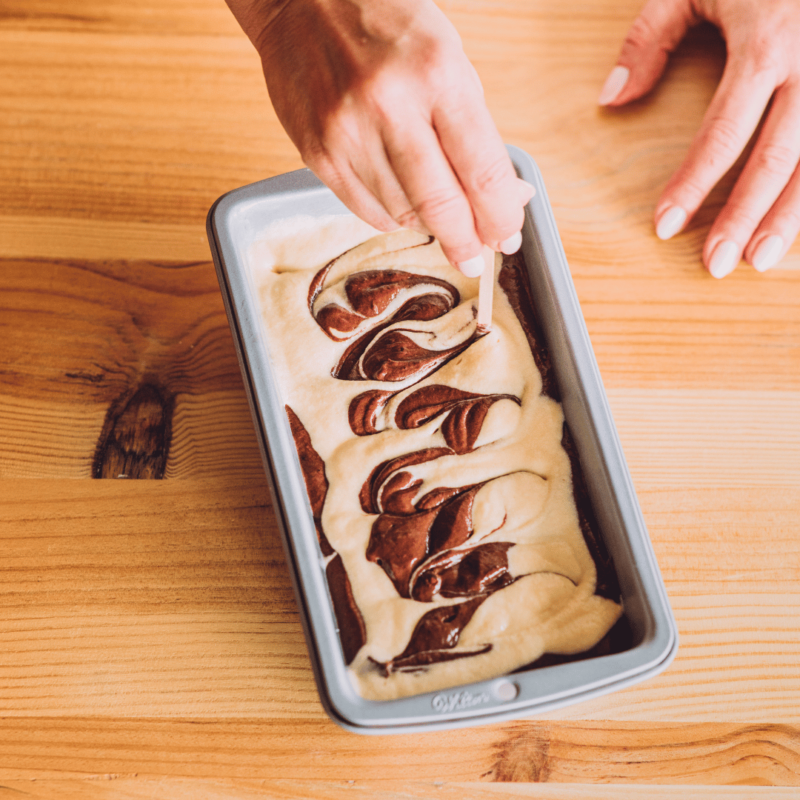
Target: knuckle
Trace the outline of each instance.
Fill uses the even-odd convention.
[[[463,197],[451,190],[446,189],[434,191],[419,200],[414,210],[419,217],[424,221],[430,222],[434,228],[442,227],[443,223],[450,222],[465,212]]]
[[[650,48],[657,43],[657,35],[654,27],[647,17],[640,15],[636,19],[626,35],[624,42],[624,46],[640,50]]]
[[[422,76],[431,96],[437,98],[437,102],[445,102],[454,96],[459,97],[467,90],[477,89],[482,92],[476,71],[466,56],[460,43],[455,48],[451,43],[433,42],[417,55],[418,65],[417,74]]]
[[[321,162],[329,162],[334,160],[334,155],[340,148],[341,133],[342,129],[337,120],[334,116],[330,115],[319,121],[314,132],[309,131],[303,138],[302,145],[298,145],[301,155],[305,161],[311,159]]]
[[[775,47],[775,37],[774,32],[756,30],[750,39],[746,56],[750,72],[755,76],[763,77],[777,82],[777,76],[780,72],[783,59],[781,48]]]
[[[700,205],[707,194],[710,188],[700,181],[698,177],[691,175],[687,175],[681,180],[679,189],[675,191],[675,203],[691,213]]]
[[[460,95],[462,73],[456,64],[452,62],[443,61],[438,53],[431,53],[426,56],[424,67],[425,81],[429,88],[430,94],[441,102],[446,101],[451,97]]]
[[[736,122],[726,117],[718,116],[711,120],[703,142],[707,160],[710,166],[716,166],[734,161],[741,151],[743,145],[739,128]]]
[[[392,108],[401,98],[405,88],[402,80],[389,69],[383,68],[363,76],[354,90],[358,105],[362,105],[372,110],[382,113]]]
[[[304,165],[313,171],[322,180],[328,184],[328,177],[332,177],[336,172],[332,162],[326,150],[322,144],[317,141],[306,143],[299,147],[301,157]]]
[[[771,142],[756,150],[752,157],[754,161],[754,167],[759,171],[771,176],[785,178],[792,174],[797,165],[798,155],[794,148],[775,142]]]
[[[349,104],[345,102],[340,102],[326,114],[320,123],[320,142],[331,152],[340,151],[359,138],[358,116],[352,110]]]
[[[442,246],[446,253],[447,258],[452,262],[459,263],[469,260],[473,258],[480,253],[480,244],[469,243],[468,239],[455,242],[451,242],[446,247],[444,242],[441,242]]]
[[[498,245],[521,230],[524,220],[524,213],[520,207],[512,212],[504,212],[501,217],[489,218],[479,216],[476,222],[482,240],[488,244],[494,243]]]
[[[419,217],[413,209],[409,208],[405,210],[393,213],[392,215],[397,224],[404,228],[410,228],[414,229],[420,226],[421,222]]]
[[[302,157],[303,163],[325,184],[339,197],[346,193],[349,187],[344,171],[336,165],[336,163],[322,146],[318,146],[317,148],[303,152]]]
[[[762,217],[755,209],[749,206],[738,206],[729,210],[726,222],[726,226],[732,233],[739,232],[747,232],[746,239],[755,230]],[[733,234],[730,238],[736,238]]]
[[[481,194],[495,194],[502,190],[512,176],[510,165],[507,158],[503,157],[499,157],[485,165],[475,174],[474,179],[470,181],[472,189]]]
[[[794,231],[800,230],[800,203],[797,203],[783,208],[778,215],[779,220],[782,228]]]

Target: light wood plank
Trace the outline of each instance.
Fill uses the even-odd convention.
[[[423,792],[439,786],[446,797],[467,788],[483,799],[484,794],[545,796],[546,788],[579,783],[629,785],[643,782],[690,789],[695,785],[797,786],[800,781],[800,736],[797,728],[767,725],[735,726],[718,724],[544,723],[523,721],[501,726],[489,726],[447,733],[447,747],[436,746],[443,734],[423,734],[377,738],[352,735],[325,721],[298,720],[293,723],[265,720],[117,720],[32,718],[4,720],[0,726],[0,779],[5,786],[10,781],[62,781],[69,778],[124,779],[123,787],[137,787],[134,778],[151,780],[163,776],[188,779],[188,787],[199,786],[212,781],[243,783],[243,796],[249,781],[263,781],[281,797],[326,784],[353,791],[384,788],[392,798],[401,787]]]
[[[629,467],[637,485],[644,489],[662,487],[770,487],[783,486],[800,487],[800,393],[791,392],[705,389],[634,389],[614,388],[609,391],[609,400]]]
[[[61,0],[4,0],[2,17],[0,15],[0,30],[32,31],[57,31],[61,33],[91,32],[96,33],[143,33],[169,35],[181,34],[189,36],[240,36],[241,32],[225,5],[215,0],[171,0],[167,2],[154,2],[150,0],[80,0],[66,4]]]
[[[257,56],[243,34],[233,37],[201,37],[11,31],[0,31],[0,71],[16,78],[0,85],[0,113],[5,121],[0,138],[0,180],[4,187],[3,213],[15,217],[48,216],[144,224],[160,226],[203,225],[208,209],[218,196],[240,185],[303,166],[295,150],[277,122],[266,95]]]
[[[202,225],[161,224],[157,222],[90,220],[79,218],[61,218],[53,216],[25,216],[3,215],[0,219],[0,239],[3,256],[10,258],[52,258],[90,260],[145,260],[168,261],[210,260],[210,251],[205,229]]]
[[[627,461],[637,487],[707,487],[800,486],[800,395],[790,393],[641,390],[611,390],[610,401]],[[0,477],[88,477],[107,406],[101,403],[85,405],[66,397],[49,399],[0,396]],[[229,469],[256,476],[261,469],[252,421],[242,390],[177,393],[167,477],[216,474]]]
[[[499,798],[538,798],[542,800],[602,800],[606,798],[640,800],[673,800],[677,794],[688,800],[757,800],[761,798],[796,798],[796,789],[775,787],[687,786],[637,786],[617,784],[610,785],[570,786],[555,784],[481,784],[462,782],[430,781],[396,782],[330,781],[175,779],[154,779],[132,778],[109,775],[85,780],[48,780],[4,781],[0,791],[19,792],[31,798],[45,798],[49,800],[104,800],[109,797],[124,800],[180,800],[201,797],[207,800],[332,800],[369,798],[373,800],[407,800],[436,798],[440,800],[495,800]]]

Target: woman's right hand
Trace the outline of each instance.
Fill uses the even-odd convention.
[[[438,239],[448,259],[466,274],[475,277],[483,270],[482,245],[511,254],[520,247],[524,208],[534,189],[518,179],[484,101],[482,87],[453,26],[431,0],[227,0],[261,56],[268,89],[278,117],[306,163],[354,213],[380,230],[408,227],[430,232]]]

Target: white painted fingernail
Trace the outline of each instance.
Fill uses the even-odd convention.
[[[518,232],[500,243],[499,248],[502,253],[509,255],[516,253],[520,249],[522,242],[522,236],[521,232]]]
[[[528,201],[536,195],[536,190],[534,186],[528,182],[522,179],[518,179],[518,182],[521,188],[524,188]]]
[[[467,278],[475,278],[480,276],[484,269],[484,260],[482,255],[479,255],[466,261],[457,263],[457,267]]]
[[[720,279],[732,272],[737,265],[740,259],[740,248],[734,241],[727,240],[718,244],[713,253],[709,266],[709,272],[716,278]]]
[[[687,219],[687,212],[682,208],[678,206],[671,206],[663,213],[658,222],[656,228],[656,234],[662,240],[667,240],[671,238],[681,230]]]
[[[608,77],[601,91],[598,101],[599,105],[603,106],[608,104],[615,100],[624,88],[629,78],[630,72],[628,68],[618,65],[613,68]]]
[[[764,272],[777,264],[784,247],[784,241],[781,236],[776,235],[772,235],[761,242],[757,248],[753,257],[753,267],[760,272]]]

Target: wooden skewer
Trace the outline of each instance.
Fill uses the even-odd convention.
[[[486,333],[491,329],[494,282],[495,258],[495,252],[488,247],[484,245],[483,254],[485,265],[484,270],[480,277],[478,301],[477,326],[478,333]]]

